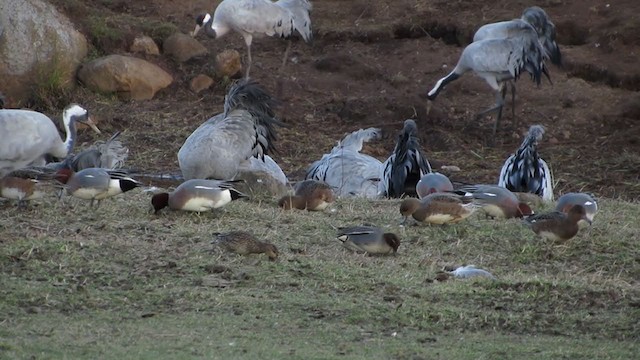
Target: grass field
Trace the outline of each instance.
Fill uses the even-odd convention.
[[[563,246],[543,242],[517,220],[495,221],[478,214],[461,224],[444,227],[414,226],[401,227],[397,201],[340,200],[325,213],[283,212],[272,203],[237,201],[214,213],[163,212],[159,217],[151,214],[148,194],[136,191],[131,195],[105,201],[97,211],[90,210],[87,203],[69,199],[32,204],[28,210],[18,211],[13,204],[0,205],[0,288],[0,358],[109,358],[324,359],[330,358],[403,359],[494,359],[513,358],[624,359],[637,357],[640,350],[640,242],[640,205],[603,199],[594,225]],[[349,252],[335,238],[335,227],[373,222],[398,234],[403,241],[396,256],[374,257]],[[243,257],[218,251],[210,243],[213,232],[247,229],[279,248],[280,260],[271,263],[264,255]],[[446,266],[473,264],[492,272],[498,280],[478,279],[436,281],[436,275]]]

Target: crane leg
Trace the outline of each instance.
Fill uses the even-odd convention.
[[[291,39],[287,40],[287,46],[284,53],[284,57],[283,58],[281,67],[279,72],[282,73],[286,64],[288,59],[288,55],[290,51],[291,45]]]
[[[497,106],[497,112],[496,121],[494,125],[493,132],[493,137],[495,140],[495,136],[497,132],[502,115],[502,112],[505,100],[507,89],[508,84],[503,83],[500,90],[498,94],[496,108]]]
[[[245,79],[249,79],[249,75],[252,63],[251,48],[251,44],[247,45],[248,55],[248,63],[246,72],[245,77]]]

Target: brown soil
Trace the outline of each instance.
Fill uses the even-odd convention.
[[[542,123],[548,130],[539,150],[554,172],[558,193],[577,190],[589,191],[601,196],[637,199],[640,195],[640,93],[640,36],[640,2],[633,0],[610,1],[609,5],[593,0],[546,0],[536,3],[546,10],[556,24],[565,67],[551,67],[552,85],[545,81],[538,87],[524,76],[519,80],[515,122],[511,115],[511,102],[505,108],[505,116],[494,147],[487,147],[494,118],[489,116],[476,123],[473,115],[493,104],[494,94],[483,80],[468,74],[448,86],[437,99],[430,114],[426,114],[426,92],[455,65],[463,46],[469,42],[475,29],[485,23],[518,17],[529,3],[517,0],[479,1],[474,0],[444,1],[323,0],[314,2],[312,17],[315,39],[311,46],[299,40],[294,41],[285,74],[277,75],[286,42],[280,39],[264,38],[254,40],[252,76],[274,94],[280,81],[283,87],[281,116],[289,127],[280,130],[276,158],[291,179],[301,178],[307,165],[326,152],[347,132],[370,126],[381,127],[385,134],[383,141],[370,144],[367,151],[383,159],[392,151],[397,132],[406,118],[417,118],[424,147],[433,166],[456,165],[463,171],[451,175],[456,180],[474,182],[495,182],[505,158],[519,146],[522,136],[531,124]],[[141,102],[109,101],[80,88],[73,100],[86,104],[101,119],[104,132],[123,130],[123,138],[131,149],[130,165],[154,173],[175,173],[178,169],[176,154],[186,137],[202,122],[221,111],[227,83],[220,78],[213,88],[197,95],[189,91],[188,82],[199,73],[214,75],[214,61],[212,57],[179,64],[163,57],[147,58],[173,73],[176,82],[151,101]],[[192,30],[195,16],[202,11],[212,11],[210,1],[141,0],[137,1],[59,1],[61,9],[84,31],[88,32],[87,12],[107,16],[121,26],[121,15],[172,24],[185,33]],[[199,38],[214,54],[230,47],[247,54],[240,35],[232,34],[218,40]],[[98,53],[125,53],[126,43],[137,29],[132,23],[125,37],[93,44]]]

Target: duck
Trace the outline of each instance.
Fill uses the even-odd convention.
[[[418,136],[417,126],[414,120],[408,119],[404,121],[403,128],[399,135],[393,152],[382,165],[380,175],[380,180],[378,187],[380,197],[393,198],[398,198],[404,195],[412,196],[416,196],[416,185],[425,174],[432,172],[430,164],[422,150]]]
[[[537,146],[545,131],[544,127],[540,125],[532,125],[529,130],[522,143],[516,152],[508,157],[504,163],[499,176],[498,185],[506,188],[513,192],[526,192],[535,194],[541,197],[543,201],[548,203],[553,201],[554,197],[553,190],[553,176],[546,162],[538,155]]]
[[[524,223],[528,226],[538,235],[546,239],[556,242],[563,242],[571,239],[578,233],[579,229],[578,221],[584,220],[591,225],[591,221],[587,216],[585,208],[581,205],[574,205],[566,212],[556,211],[530,216],[524,219]]]
[[[178,152],[178,162],[185,180],[198,179],[232,180],[237,175],[240,165],[253,156],[264,162],[264,156],[275,150],[276,126],[284,125],[276,116],[273,109],[277,102],[256,82],[244,79],[234,83],[227,94],[224,105],[224,111],[208,120],[196,129],[186,140]]]
[[[211,243],[220,247],[227,251],[241,255],[258,254],[266,254],[271,261],[277,260],[279,253],[275,245],[257,240],[253,234],[243,231],[230,231],[232,232],[219,233],[215,233],[216,238]]]
[[[239,181],[226,181],[195,179],[191,179],[182,183],[173,191],[169,193],[164,192],[153,195],[151,201],[155,214],[167,206],[173,210],[178,210],[198,212],[208,211],[222,207],[234,200],[242,198],[248,198],[248,196],[233,188],[233,184]]]
[[[365,252],[369,254],[396,254],[400,244],[400,239],[395,233],[386,233],[378,227],[372,226],[353,226],[351,227],[340,227],[337,237],[346,248],[359,252]]]
[[[75,173],[71,169],[65,168],[57,171],[57,178],[64,186],[68,195],[85,200],[90,200],[90,207],[92,207],[97,200],[97,206],[99,206],[101,200],[121,194],[142,186],[143,184],[129,176],[127,172],[123,170],[109,170],[101,168],[87,168]]]
[[[4,176],[0,181],[0,197],[18,201],[18,208],[26,208],[29,201],[43,198],[50,190],[55,188],[54,183],[30,178],[25,178],[13,176]]]
[[[52,160],[50,156],[47,156],[47,162],[45,167],[55,170],[59,170],[63,168],[68,168],[75,172],[88,168],[102,168],[114,170],[123,167],[129,153],[129,149],[123,145],[121,141],[117,140],[121,132],[117,131],[111,138],[106,141],[97,141],[88,148],[83,150],[76,154],[69,154],[64,160],[59,162]]]
[[[517,196],[512,192],[506,188],[494,185],[477,184],[479,185],[466,185],[460,187],[456,190],[465,194],[470,194],[479,205],[488,217],[505,219],[514,218],[522,218],[533,214],[532,209],[525,202],[520,202]]]
[[[0,177],[4,177],[12,171],[29,166],[42,166],[46,163],[45,156],[49,155],[63,160],[72,150],[76,141],[76,123],[83,123],[89,125],[98,135],[100,131],[91,118],[88,111],[78,104],[70,104],[62,112],[63,123],[66,131],[66,140],[62,140],[54,123],[47,115],[34,111],[23,109],[0,109],[0,133],[4,139],[0,143]]]
[[[354,131],[348,134],[334,146],[330,152],[323,155],[321,159],[314,162],[308,167],[305,176],[306,180],[316,180],[323,181],[330,185],[337,197],[360,197],[374,199],[378,197],[378,185],[382,162],[372,156],[361,153],[364,143],[381,138],[381,129],[373,127]]]
[[[474,213],[478,206],[470,196],[462,196],[457,194],[443,193],[433,193],[421,199],[411,198],[407,198],[402,201],[400,205],[400,213],[404,218],[403,225],[407,220],[411,215],[416,221],[440,225],[457,223],[467,218]]]
[[[295,209],[313,211],[324,211],[335,199],[333,191],[330,185],[325,182],[316,180],[304,180],[296,185],[294,195],[287,195],[281,198],[278,202],[278,206],[286,210]]]
[[[581,228],[588,226],[594,221],[594,218],[598,210],[598,206],[596,200],[591,194],[585,193],[578,193],[572,192],[562,195],[557,201],[555,210],[567,213],[575,205],[582,205],[586,212],[586,216],[589,221],[581,220],[578,223]]]
[[[422,176],[416,185],[416,192],[419,199],[421,199],[432,193],[439,193],[450,192],[454,190],[453,184],[447,176],[442,174],[438,172],[432,172]]]

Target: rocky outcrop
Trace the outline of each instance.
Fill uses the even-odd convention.
[[[129,56],[115,55],[110,55],[92,61],[82,65],[78,72],[78,78],[85,86],[94,91],[105,93],[118,93],[122,98],[137,100],[147,100],[153,98],[156,92],[170,85],[173,80],[172,76],[156,65],[144,60]]]
[[[87,42],[83,35],[75,29],[71,22],[52,5],[42,0],[0,0],[0,80],[0,90],[17,102],[27,100],[37,83],[50,76],[62,77],[60,83],[65,86],[73,86],[75,82],[75,73],[78,66],[87,53]]]
[[[179,62],[185,62],[193,58],[208,54],[208,50],[194,38],[188,35],[180,33],[175,33],[167,38],[163,43],[163,53],[174,58]]]

